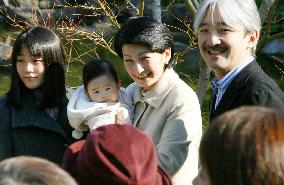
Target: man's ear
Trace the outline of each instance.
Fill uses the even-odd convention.
[[[251,48],[255,46],[259,39],[260,35],[260,31],[256,31],[255,29],[255,31],[248,33],[249,43],[249,47],[251,47]]]

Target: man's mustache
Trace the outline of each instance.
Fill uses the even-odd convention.
[[[210,50],[226,50],[227,48],[225,45],[221,44],[217,44],[217,45],[206,47],[205,48],[205,49]]]

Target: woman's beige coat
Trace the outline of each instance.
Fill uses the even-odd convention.
[[[133,125],[147,133],[153,140],[156,146],[159,163],[172,177],[173,183],[175,185],[190,185],[193,179],[196,175],[198,171],[198,150],[202,132],[202,124],[200,107],[198,99],[194,91],[183,81],[178,76],[173,69],[167,69],[154,87],[150,91],[144,92],[136,83],[130,84],[127,90],[133,98],[133,102],[135,107],[134,120]]]

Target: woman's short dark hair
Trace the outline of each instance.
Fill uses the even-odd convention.
[[[275,110],[263,107],[252,106],[250,107],[243,107],[224,113],[212,121],[202,138],[200,146],[200,155],[201,165],[207,169],[211,185],[275,185],[284,184],[284,114]]]
[[[169,29],[165,25],[150,17],[133,17],[128,20],[120,29],[115,36],[114,45],[115,50],[119,57],[123,57],[122,50],[123,44],[136,44],[144,46],[150,49],[155,52],[161,53],[165,51],[167,48],[171,48],[171,53],[170,66],[173,65],[174,48],[173,41],[173,37]]]
[[[45,72],[44,81],[42,85],[43,95],[40,106],[42,108],[48,108],[55,107],[62,102],[62,98],[66,96],[65,83],[65,78],[64,65],[65,59],[64,50],[60,39],[54,32],[47,28],[41,27],[33,27],[25,30],[20,33],[15,42],[13,47],[12,56],[11,86],[8,95],[9,101],[15,108],[20,108],[22,104],[21,96],[23,92],[27,89],[21,80],[17,72],[16,66],[17,64],[17,57],[20,53],[22,48],[26,48],[30,51],[32,56],[42,56],[44,62],[45,68]]]
[[[91,60],[84,65],[83,70],[83,76],[82,74],[84,88],[87,90],[88,83],[92,80],[98,77],[105,75],[111,75],[113,79],[114,79],[116,83],[119,81],[117,74],[114,67],[113,66],[109,61],[105,60]]]
[[[22,156],[18,156],[1,161],[0,166],[0,185],[77,185],[74,179],[66,172],[61,168],[55,164],[45,159],[34,157]]]

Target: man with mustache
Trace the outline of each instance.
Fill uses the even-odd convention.
[[[214,92],[214,96],[211,100],[210,109],[210,120],[224,112],[238,107],[244,105],[256,105],[275,108],[284,112],[284,97],[283,93],[279,87],[260,67],[256,62],[255,49],[260,36],[261,22],[258,10],[254,0],[204,0],[197,12],[194,24],[194,29],[198,36],[198,43],[201,55],[209,67],[213,70],[215,77],[212,82],[212,88]]]

